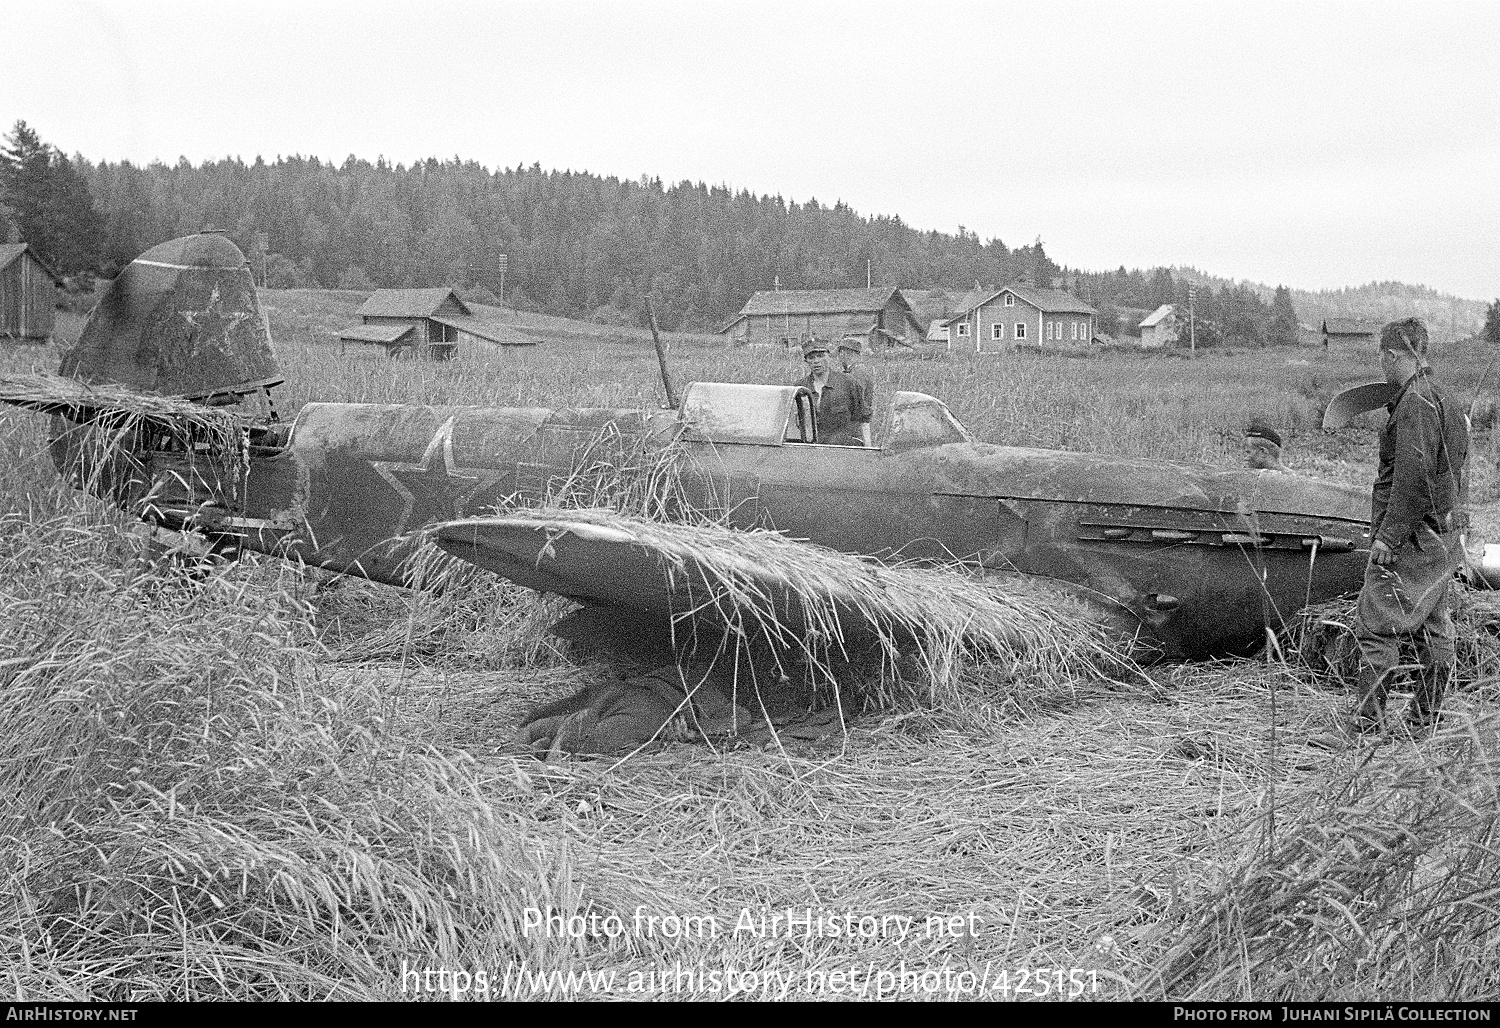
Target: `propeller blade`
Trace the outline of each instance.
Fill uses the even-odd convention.
[[[1401,387],[1384,381],[1378,381],[1355,386],[1341,391],[1331,399],[1324,413],[1322,427],[1326,430],[1340,429],[1352,423],[1358,416],[1387,405]]]

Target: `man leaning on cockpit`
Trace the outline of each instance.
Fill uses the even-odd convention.
[[[868,408],[868,395],[852,376],[837,368],[826,342],[813,338],[803,343],[803,356],[808,366],[808,373],[798,384],[815,396],[817,415],[817,442],[831,445],[870,446],[872,411]]]

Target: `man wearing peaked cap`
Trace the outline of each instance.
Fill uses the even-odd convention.
[[[871,423],[873,419],[874,403],[874,385],[872,377],[867,370],[856,362],[858,357],[863,351],[863,336],[845,336],[838,342],[838,360],[844,372],[853,377],[860,390],[859,405],[862,416],[862,441],[865,446],[871,446]]]
[[[1388,383],[1401,388],[1388,405],[1389,416],[1379,440],[1379,463],[1372,493],[1370,557],[1358,603],[1356,633],[1362,659],[1356,699],[1345,727],[1351,735],[1383,729],[1387,694],[1399,667],[1401,641],[1413,640],[1423,660],[1406,715],[1407,729],[1414,735],[1429,733],[1437,718],[1454,662],[1454,632],[1449,599],[1452,574],[1463,558],[1460,534],[1464,528],[1466,495],[1465,468],[1469,448],[1468,425],[1464,413],[1433,380],[1427,356],[1428,334],[1420,319],[1410,318],[1385,325],[1380,338],[1380,365]]]
[[[809,372],[798,384],[816,397],[818,443],[834,445],[865,446],[869,431],[869,413],[861,403],[862,391],[855,379],[835,366],[827,343],[812,336],[803,343],[803,356]]]
[[[1281,460],[1282,448],[1282,439],[1279,433],[1262,419],[1257,417],[1251,420],[1245,432],[1244,451],[1248,466],[1253,469],[1281,471],[1285,470]]]

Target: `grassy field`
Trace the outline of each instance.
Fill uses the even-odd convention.
[[[951,702],[864,713],[832,739],[726,751],[676,744],[626,760],[536,761],[509,741],[524,710],[607,671],[577,664],[542,632],[556,605],[493,582],[433,598],[352,582],[335,587],[274,561],[246,560],[198,581],[152,559],[113,514],[55,483],[40,417],[9,414],[0,425],[0,622],[3,900],[13,927],[0,941],[11,999],[689,997],[1372,999],[1494,997],[1493,939],[1500,924],[1495,687],[1484,681],[1453,701],[1454,717],[1438,739],[1331,754],[1306,743],[1330,724],[1342,700],[1298,669],[1272,660],[1159,667],[1121,681],[1056,676],[1019,680],[972,667]],[[1132,355],[893,358],[872,364],[879,388],[929,391],[985,440],[1235,465],[1244,420],[1259,412],[1286,430],[1293,469],[1364,484],[1371,473],[1373,427],[1322,434],[1316,416],[1332,391],[1373,376],[1368,367],[1285,350],[1183,360]],[[466,353],[445,366],[347,359],[329,341],[363,296],[274,290],[264,297],[288,381],[284,409],[315,400],[625,407],[662,401],[654,354],[641,331],[538,322],[539,347]],[[679,380],[792,381],[801,367],[783,354],[727,350],[715,337],[672,336],[672,363]],[[1475,491],[1488,517],[1498,497],[1490,384],[1476,409]],[[1466,401],[1486,374],[1484,353],[1463,347],[1439,359]],[[0,370],[55,367],[55,348],[7,350]]]

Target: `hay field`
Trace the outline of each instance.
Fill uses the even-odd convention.
[[[606,671],[576,664],[542,631],[557,605],[493,581],[434,597],[302,575],[275,561],[248,560],[196,580],[144,552],[117,517],[55,484],[41,419],[22,413],[0,421],[0,688],[0,761],[6,992],[15,999],[348,998],[1062,998],[1364,999],[1493,997],[1499,896],[1494,689],[1484,683],[1453,702],[1455,715],[1439,739],[1332,754],[1306,742],[1331,723],[1340,699],[1289,665],[1253,661],[1159,668],[1122,682],[1059,675],[1018,678],[972,667],[945,703],[863,713],[845,735],[728,752],[679,743],[630,758],[537,762],[508,739],[523,711]],[[1361,365],[1275,350],[1186,361],[1128,356],[895,359],[874,366],[878,387],[930,391],[987,441],[1237,464],[1241,424],[1253,410],[1289,429],[1292,467],[1362,483],[1370,473],[1373,433],[1367,426],[1327,438],[1313,428],[1323,400],[1340,386],[1372,377]],[[341,359],[319,335],[344,324],[361,296],[270,292],[265,298],[295,408],[308,400],[610,406],[661,402],[654,356],[638,332],[561,332],[536,349],[468,354],[446,366]],[[801,372],[785,355],[726,351],[709,337],[673,337],[672,360],[680,380],[787,381]],[[1482,402],[1475,499],[1497,499],[1491,407]],[[6,351],[0,371],[55,368],[55,350]],[[1484,354],[1463,351],[1447,376],[1471,387],[1484,374]]]

